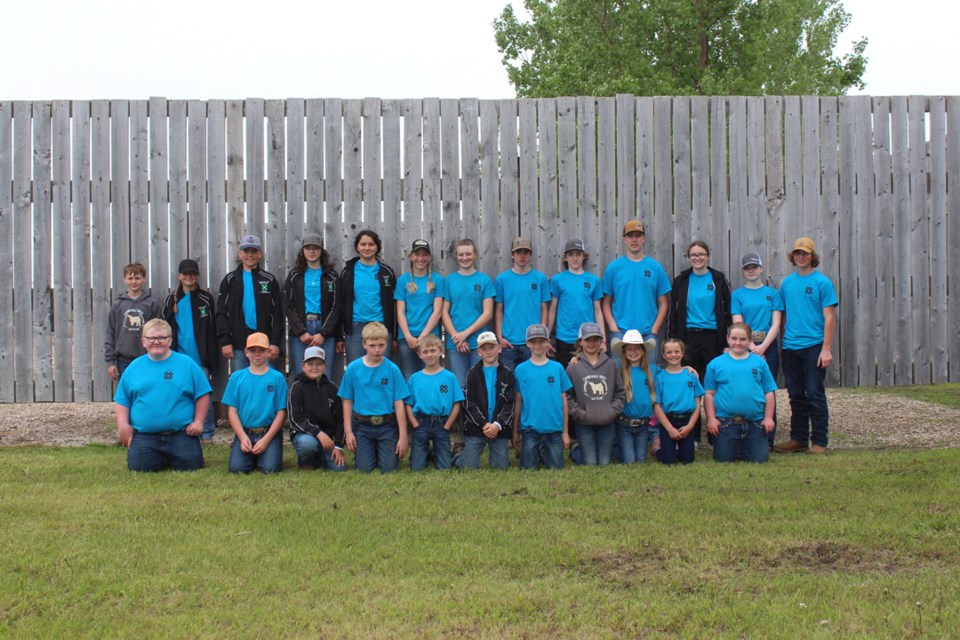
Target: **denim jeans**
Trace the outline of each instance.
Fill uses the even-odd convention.
[[[129,365],[131,364],[132,360],[128,360],[124,359],[118,357],[115,363],[118,371],[118,380]]]
[[[424,363],[420,358],[417,351],[410,348],[405,339],[400,338],[399,342],[398,357],[399,365],[405,379],[409,380],[410,376],[423,369]]]
[[[520,469],[537,469],[541,460],[547,469],[559,469],[564,467],[562,431],[542,433],[529,429],[522,429],[521,438]]]
[[[503,348],[500,355],[500,361],[509,369],[514,370],[517,365],[529,359],[531,354],[529,348],[524,344]]]
[[[611,463],[613,447],[616,436],[616,423],[596,426],[577,423],[576,427],[578,435],[578,447],[581,452],[583,465],[588,466],[607,465]]]
[[[326,354],[327,369],[326,374],[330,379],[338,383],[342,377],[343,365],[343,355],[336,352],[334,339],[327,339],[322,346]],[[300,340],[299,336],[291,336],[289,342],[288,357],[289,361],[290,377],[294,377],[302,372],[302,362],[307,346]],[[322,326],[322,320],[306,320],[305,325],[306,331],[313,335],[319,333]]]
[[[418,471],[425,470],[431,442],[433,443],[434,459],[437,470],[447,470],[451,468],[451,452],[450,433],[443,426],[448,416],[428,416],[417,413],[416,417],[420,425],[412,430],[412,442],[410,462],[411,470]]]
[[[198,437],[188,435],[184,430],[162,433],[145,433],[134,430],[132,441],[127,453],[128,469],[132,471],[159,471],[169,468],[176,471],[192,471],[202,468],[203,464],[202,448]]]
[[[324,449],[316,437],[306,433],[298,432],[293,435],[293,444],[297,457],[299,467],[310,466],[331,471],[346,471],[346,465],[338,465],[332,460],[330,452]]]
[[[822,348],[822,343],[807,348],[798,350],[782,349],[782,367],[791,405],[790,439],[806,445],[810,440],[814,444],[824,447],[828,446],[829,415],[824,385],[825,371],[816,365]]]
[[[740,423],[735,423],[730,419],[721,419],[719,433],[714,442],[713,453],[714,459],[718,462],[733,462],[737,461],[758,462],[766,462],[769,457],[769,449],[766,431],[759,421],[747,421]]]
[[[616,430],[621,462],[625,464],[644,463],[646,459],[648,449],[652,442],[659,437],[659,432],[653,427],[647,425],[632,427],[618,421],[616,425]]]
[[[665,427],[661,425],[658,427],[660,442],[660,447],[656,454],[656,459],[665,464],[674,464],[678,462],[682,464],[688,464],[694,462],[695,457],[696,445],[692,432],[682,439],[674,440],[670,437]],[[690,414],[666,414],[672,426],[685,426],[690,418]]]
[[[212,439],[215,434],[216,427],[216,423],[213,399],[211,393],[209,400],[207,413],[203,425],[201,436],[202,441],[208,441]],[[209,370],[205,367],[201,367],[201,368],[209,380],[210,377]]]
[[[399,436],[399,430],[396,422],[390,422],[380,425],[376,425],[360,420],[354,414],[353,421],[353,432],[356,439],[355,466],[359,471],[370,472],[379,467],[381,472],[390,472],[396,470],[399,462],[396,452]]]
[[[476,349],[471,350],[469,353],[461,353],[455,349],[446,349],[447,366],[456,376],[461,387],[464,388],[466,384],[466,375],[471,367],[481,360]]]
[[[488,439],[484,436],[470,435],[465,435],[463,451],[453,460],[454,467],[465,469],[477,469],[480,465],[480,460],[484,447],[489,446],[489,463],[491,469],[507,469],[509,465],[509,440],[505,438]]]
[[[274,438],[270,441],[265,450],[260,454],[246,453],[241,450],[239,438],[235,436],[228,461],[228,470],[232,473],[249,473],[256,469],[263,473],[279,472],[282,468],[282,431],[278,431]],[[247,431],[252,446],[265,436],[266,432],[256,435],[252,435]]]

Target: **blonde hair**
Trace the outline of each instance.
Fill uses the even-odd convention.
[[[741,321],[742,322],[735,322],[728,326],[727,335],[729,337],[733,330],[737,329],[744,330],[749,339],[752,335],[752,330],[749,324],[745,322]]]
[[[154,318],[147,321],[142,327],[141,334],[144,335],[150,330],[159,328],[164,331],[169,335],[172,335],[172,328],[170,324],[161,318]]]
[[[427,294],[433,293],[436,289],[436,285],[432,277],[432,272],[431,268],[432,262],[432,255],[431,257],[431,261],[427,263],[426,269],[427,285]],[[413,269],[411,267],[411,280],[406,286],[406,291],[411,294],[417,294],[418,288],[414,279]],[[412,257],[415,252],[411,252],[408,256],[412,265]]]
[[[624,354],[621,359],[621,375],[624,384],[626,403],[633,402],[633,389],[631,371],[632,366]],[[654,382],[649,365],[648,357],[646,349],[643,345],[634,345],[639,346],[641,355],[639,367],[640,366],[646,374],[650,399],[652,406],[656,401]],[[629,345],[624,344],[624,349]]]
[[[365,342],[373,340],[389,340],[389,333],[385,325],[379,322],[368,322],[364,327],[361,334],[362,341]]]
[[[443,342],[433,333],[429,334],[419,341],[418,349],[418,353],[428,348],[436,348],[442,350]]]

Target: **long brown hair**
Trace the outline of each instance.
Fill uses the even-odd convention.
[[[621,375],[624,385],[626,402],[632,402],[633,398],[633,390],[631,372],[632,366],[623,353],[621,359]],[[647,350],[643,345],[638,345],[641,351],[640,366],[646,374],[651,405],[656,402],[655,390],[654,383],[649,365]]]

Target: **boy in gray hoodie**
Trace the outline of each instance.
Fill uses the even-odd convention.
[[[126,265],[123,270],[124,282],[128,291],[120,294],[112,306],[108,318],[108,327],[104,345],[105,358],[108,373],[112,380],[117,381],[130,363],[136,358],[146,353],[141,340],[142,327],[151,319],[162,317],[161,302],[142,290],[146,275],[144,266],[139,262]]]
[[[587,322],[580,326],[578,339],[579,357],[577,362],[568,366],[567,371],[573,386],[568,392],[569,413],[576,426],[583,465],[591,466],[610,464],[616,433],[615,421],[622,411],[625,400],[625,389],[616,362],[600,351],[604,336],[598,324]]]

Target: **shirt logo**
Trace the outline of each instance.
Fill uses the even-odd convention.
[[[380,380],[380,385],[383,386],[387,386],[389,382],[389,379],[386,377],[382,377]]]
[[[269,384],[266,389],[268,393],[274,393],[275,391],[275,385],[271,384]]]
[[[649,278],[653,277],[652,276],[652,272],[649,270],[644,270],[644,277]]]
[[[809,286],[807,286],[804,291],[805,294],[808,295],[812,295],[813,291],[813,288]]]
[[[173,379],[174,375],[172,371],[165,371],[163,374],[163,378],[168,381]]]
[[[259,283],[260,285],[260,292],[263,293],[269,293],[269,282],[264,281]]]
[[[584,289],[589,291],[591,288],[591,284],[588,282],[584,282],[583,285]]]
[[[772,297],[771,295],[767,295],[765,298],[767,302],[772,302]]]
[[[123,324],[126,329],[140,331],[145,322],[143,310],[137,309],[129,309],[124,312]]]
[[[390,276],[388,275],[384,277],[384,282],[385,286],[389,288],[389,287],[393,286],[390,283]]]
[[[606,396],[608,389],[606,381],[602,379],[588,379],[584,380],[583,387],[584,391],[587,396],[602,397]]]
[[[208,316],[208,309],[206,306],[202,306],[198,308],[199,314],[201,318],[204,318]]]
[[[327,283],[327,291],[332,292],[334,291],[334,281],[333,283],[332,281]]]
[[[555,382],[555,377],[551,375],[547,377],[547,382],[550,384],[554,384]]]
[[[707,285],[707,290],[710,291],[714,291],[715,289],[715,287],[713,283],[711,283]]]
[[[473,289],[475,292],[479,292],[481,291],[481,287],[479,284],[475,284],[474,286],[473,284]]]
[[[536,283],[532,283],[531,286],[531,290],[536,291],[538,288],[538,284]]]
[[[688,388],[693,388],[694,386],[694,384],[692,380],[688,380],[687,383]]]
[[[448,385],[443,384],[445,385],[440,385],[439,390],[440,394],[446,394],[450,391]]]

